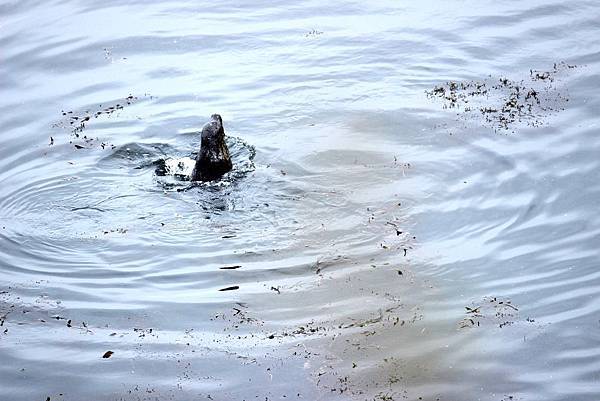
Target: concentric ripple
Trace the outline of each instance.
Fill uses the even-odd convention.
[[[598,5],[594,2],[464,2],[284,3],[103,2],[96,4],[73,1],[0,4],[2,60],[0,67],[0,344],[0,399],[12,400],[290,400],[402,400],[571,401],[600,399],[598,376],[600,289],[597,204],[600,198],[600,152]],[[221,182],[199,184],[154,174],[159,159],[192,157],[199,145],[199,130],[212,113],[222,114],[235,168]]]

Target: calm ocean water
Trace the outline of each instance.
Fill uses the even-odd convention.
[[[600,39],[600,4],[593,1],[483,1],[242,3],[75,1],[7,1],[0,7],[0,401],[62,400],[316,400],[571,401],[600,399],[600,183]],[[186,156],[198,148],[198,131],[212,113],[221,113],[237,169],[222,182],[199,186],[155,176],[153,163],[160,158]]]

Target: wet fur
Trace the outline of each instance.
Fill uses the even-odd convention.
[[[202,127],[201,140],[201,145],[191,177],[192,181],[212,181],[218,179],[233,168],[228,148],[225,139],[225,135],[221,116],[217,114],[213,114],[209,122]]]

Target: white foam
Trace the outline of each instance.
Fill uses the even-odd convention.
[[[165,160],[165,171],[167,175],[180,176],[191,177],[195,164],[195,160],[186,156],[181,158],[173,158]]]

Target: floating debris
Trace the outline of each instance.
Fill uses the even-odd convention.
[[[311,30],[305,34],[305,37],[316,37],[321,35],[325,32],[321,31],[319,31],[315,29],[313,29]]]
[[[110,115],[118,111],[122,110],[127,106],[133,104],[139,98],[130,94],[127,97],[110,106],[104,106],[100,103],[95,110],[85,110],[83,113],[76,115],[74,111],[69,111],[61,110],[62,117],[67,117],[67,120],[53,124],[54,127],[69,127],[72,135],[76,140],[83,141],[87,146],[81,144],[74,144],[76,149],[90,148],[96,145],[104,149],[108,148],[115,149],[116,145],[101,141],[97,138],[81,136],[86,127],[86,124],[90,123],[92,119],[96,119],[104,115]],[[54,138],[51,137],[50,145],[54,144]],[[144,96],[152,98],[153,97],[145,93]],[[70,143],[75,142],[71,139]]]
[[[481,302],[475,305],[465,307],[466,315],[459,324],[460,328],[480,327],[485,323],[496,325],[501,328],[515,324],[519,319],[519,308],[513,304],[510,299],[503,299],[496,297],[484,297]],[[536,322],[534,319],[528,318],[525,320],[530,323]]]
[[[220,291],[228,291],[237,290],[241,287],[237,286],[229,286],[231,287],[227,287],[217,290]]]
[[[241,265],[234,265],[232,266],[226,266],[218,268],[221,270],[233,270],[238,269],[242,267]]]
[[[484,124],[496,130],[513,130],[520,122],[535,127],[545,124],[546,118],[549,114],[564,110],[565,103],[569,101],[568,97],[553,84],[559,73],[578,67],[563,62],[554,64],[552,70],[548,71],[530,70],[529,79],[516,81],[503,77],[495,79],[491,77],[482,81],[468,81],[460,82],[450,81],[435,87],[430,91],[426,91],[427,96],[431,98],[438,98],[442,100],[444,109],[457,109],[459,118],[472,118],[476,116],[483,117]]]
[[[114,233],[125,234],[129,231],[128,230],[127,228],[115,228],[117,229],[103,230],[103,234],[106,235],[110,233]],[[77,210],[81,209],[83,208],[77,208]]]

